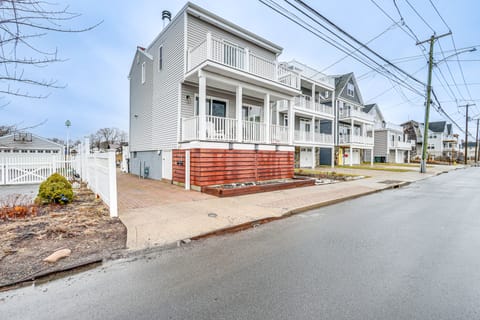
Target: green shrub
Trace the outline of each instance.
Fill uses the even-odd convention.
[[[59,204],[65,204],[71,202],[73,199],[73,190],[71,185],[68,180],[58,173],[54,173],[45,181],[40,185],[38,195],[36,201],[42,204],[54,203]]]

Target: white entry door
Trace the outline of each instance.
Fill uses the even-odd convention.
[[[311,148],[301,148],[300,151],[300,167],[311,167],[312,165],[312,153]]]
[[[311,141],[310,136],[311,138],[311,132],[310,134],[311,128],[311,122],[310,120],[300,119],[300,140],[303,141]]]
[[[162,153],[162,179],[172,180],[172,151],[170,150],[163,150]]]

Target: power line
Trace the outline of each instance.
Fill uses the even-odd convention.
[[[348,54],[347,48],[334,39],[327,35],[322,32],[310,24],[291,12],[277,3],[271,0],[259,0],[260,2],[288,19],[324,41],[333,46],[344,53]],[[422,93],[415,88],[409,84],[405,83],[396,75],[387,69],[383,68],[384,73],[379,73],[388,78],[388,74],[396,78],[394,81],[412,91],[418,94],[422,95]],[[357,56],[352,53],[351,57],[356,60],[363,64],[369,68],[374,68],[370,63]],[[380,64],[370,57],[360,51],[358,52],[377,65],[381,66]],[[332,32],[324,26],[320,24],[323,28],[330,32]],[[341,39],[349,45],[354,48],[352,44],[350,44],[343,39]],[[308,15],[304,14],[310,18]]]
[[[434,34],[437,32],[433,29],[433,28],[423,17],[410,2],[409,0],[405,0],[406,2],[419,18],[423,21],[425,25],[431,29]],[[394,1],[395,3],[395,0]]]

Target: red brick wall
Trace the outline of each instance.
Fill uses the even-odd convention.
[[[294,174],[294,152],[280,151],[229,150],[221,149],[191,149],[191,185],[203,186],[239,182],[257,181],[286,178],[292,178]],[[184,183],[185,179],[185,150],[173,150],[173,181]]]

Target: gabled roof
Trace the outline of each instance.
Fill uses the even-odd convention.
[[[363,99],[360,92],[358,85],[353,72],[350,73],[342,75],[334,76],[335,80],[335,96],[339,98],[340,95],[344,90],[347,84],[351,79],[355,87],[355,92],[361,104],[363,105]]]
[[[128,79],[130,79],[132,71],[133,71],[133,67],[134,67],[137,55],[137,54],[141,54],[143,55],[152,61],[153,61],[153,56],[146,52],[145,50],[146,49],[139,46],[137,46],[137,49],[133,58],[129,72],[128,77]]]
[[[428,126],[429,130],[433,132],[441,133],[445,132],[446,121],[440,121],[436,122],[430,122]]]
[[[379,116],[382,121],[385,121],[385,119],[380,109],[376,103],[371,104],[365,105],[363,111],[370,114],[373,114],[372,110],[374,110]]]
[[[15,134],[12,134],[0,137],[0,149],[20,149],[18,150],[25,149],[46,149],[59,150],[63,149],[63,145],[54,142],[45,138],[32,134],[31,133],[32,139],[31,141],[14,141]]]

